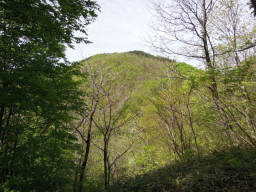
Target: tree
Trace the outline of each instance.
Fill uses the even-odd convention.
[[[250,49],[255,47],[255,36],[250,36],[254,30],[251,25],[245,25],[241,20],[241,14],[246,12],[239,6],[243,4],[237,0],[227,1],[223,0],[175,0],[172,6],[157,4],[156,9],[161,25],[157,30],[160,44],[153,45],[164,53],[197,59],[202,62],[207,75],[203,78],[204,86],[208,88],[213,103],[221,121],[225,131],[231,143],[238,139],[241,142],[247,142],[251,145],[255,145],[255,141],[246,130],[247,124],[245,127],[237,123],[238,117],[235,118],[230,112],[230,105],[226,105],[225,99],[226,95],[222,94],[222,85],[220,81],[222,74],[235,67],[239,67],[241,62],[241,55],[250,55]],[[169,46],[172,41],[178,42],[176,48]],[[225,68],[224,63],[228,63],[229,69]],[[238,135],[236,130],[243,133]],[[249,40],[246,38],[253,37]],[[249,54],[245,54],[247,50]],[[242,57],[244,60],[247,57]]]
[[[129,123],[134,117],[134,115],[129,113],[129,99],[132,91],[130,89],[128,95],[122,98],[117,96],[119,91],[123,90],[123,87],[115,86],[118,78],[114,73],[110,73],[104,76],[104,72],[102,70],[101,73],[103,78],[103,82],[99,88],[100,92],[100,98],[99,105],[97,109],[95,118],[92,120],[95,126],[103,137],[103,147],[97,146],[103,152],[104,172],[104,181],[105,189],[109,191],[109,188],[111,177],[112,168],[121,157],[127,153],[132,146],[131,144],[123,151],[111,160],[111,155],[110,151],[111,147],[111,140],[113,136],[117,136],[123,127]]]
[[[85,145],[85,151],[83,148],[84,153],[80,158],[78,166],[80,170],[79,171],[75,173],[75,178],[79,177],[79,192],[83,192],[83,184],[85,175],[85,171],[87,167],[87,164],[89,157],[92,139],[92,135],[93,121],[95,113],[97,110],[98,105],[100,98],[100,91],[102,86],[103,80],[102,75],[100,78],[97,72],[98,71],[94,71],[92,65],[88,64],[89,65],[80,70],[82,70],[82,74],[86,76],[87,76],[87,81],[84,82],[82,87],[81,88],[86,90],[86,96],[82,98],[84,99],[88,109],[84,112],[78,125],[75,129],[78,134],[78,138],[80,138],[82,143],[82,149]],[[76,179],[75,179],[73,192],[77,190],[77,179]]]
[[[68,124],[72,119],[70,111],[81,111],[81,92],[77,88],[79,82],[72,77],[79,74],[78,66],[69,64],[64,55],[65,46],[73,47],[71,43],[88,42],[86,35],[86,26],[94,20],[98,6],[94,1],[78,0],[71,1],[51,0],[47,1],[43,0],[16,0],[12,1],[2,0],[0,4],[0,15],[1,19],[0,30],[0,131],[0,159],[1,163],[0,174],[1,189],[25,191],[32,190],[45,191],[44,185],[49,190],[55,191],[65,187],[72,167],[72,153],[74,138],[70,133]],[[80,33],[84,36],[76,36]]]
[[[250,0],[251,6],[252,9],[253,7],[253,12],[255,16],[256,14],[256,1],[254,0]]]
[[[162,79],[162,85],[157,92],[153,94],[154,96],[149,99],[153,104],[156,109],[156,113],[159,118],[157,120],[160,124],[159,128],[162,129],[167,140],[167,144],[174,155],[176,159],[184,159],[188,153],[191,157],[193,151],[194,153],[196,150],[199,155],[198,136],[195,130],[195,126],[193,106],[191,103],[191,100],[197,100],[193,92],[197,91],[197,84],[195,81],[195,76],[200,74],[201,71],[187,65],[183,63],[172,63],[166,66],[166,77]]]

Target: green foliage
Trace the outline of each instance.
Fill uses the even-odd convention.
[[[100,79],[103,79],[103,89],[108,92],[112,102],[117,104],[124,99],[124,96],[130,99],[118,107],[122,106],[122,115],[119,122],[123,119],[130,122],[120,131],[115,131],[113,140],[110,145],[112,156],[116,153],[120,154],[122,150],[127,144],[127,139],[134,142],[134,159],[127,155],[123,157],[118,164],[115,172],[112,177],[117,178],[124,177],[130,174],[139,174],[144,173],[166,164],[170,156],[174,157],[171,152],[166,152],[166,147],[162,144],[169,141],[164,137],[159,139],[160,134],[164,134],[161,128],[158,124],[156,105],[158,103],[160,108],[165,105],[157,99],[161,92],[164,88],[168,89],[169,81],[165,73],[169,67],[176,68],[186,75],[192,78],[200,71],[184,63],[175,63],[171,60],[161,58],[139,52],[129,52],[127,53],[101,54],[89,58],[81,62],[83,66],[82,71],[86,73],[91,70],[91,76],[96,77],[96,82],[100,84]],[[98,109],[95,118],[99,122],[103,122],[104,118],[108,119],[109,115],[103,115],[104,106],[108,106],[108,101],[103,99],[103,97],[99,97],[100,101],[99,105],[100,109]],[[87,172],[94,172],[99,179],[102,177],[102,163],[94,163],[92,167],[88,167]],[[94,131],[94,143],[97,143],[97,146],[101,146],[101,139],[100,134]],[[141,141],[136,139],[141,134],[150,141],[150,144],[145,144]],[[190,86],[189,82],[184,83],[180,92],[184,90],[187,92]],[[84,88],[90,92],[90,84],[84,84]],[[156,98],[154,105],[151,101]],[[99,158],[92,155],[95,160]],[[140,133],[140,129],[143,129],[143,133]],[[192,153],[187,152],[187,156]]]
[[[155,159],[157,150],[152,146],[144,146],[143,149],[144,150],[142,154],[141,152],[136,158],[136,164],[141,167],[142,167],[141,173],[145,173],[153,170],[157,168],[158,166],[158,161]]]
[[[0,30],[0,125],[0,191],[64,191],[66,187],[71,185],[74,166],[74,160],[73,151],[77,148],[74,144],[76,140],[69,126],[75,112],[79,113],[83,109],[81,97],[83,93],[78,88],[80,78],[74,79],[75,75],[79,76],[80,72],[78,65],[67,62],[64,54],[65,46],[72,47],[72,43],[87,42],[86,33],[86,25],[93,21],[96,16],[97,4],[93,1],[67,1],[51,0],[47,1],[41,0],[16,0],[12,1],[2,0],[0,4],[0,15],[1,19]],[[78,37],[77,32],[85,36]]]
[[[227,191],[236,189],[237,185],[235,181],[239,180],[240,184],[238,188],[240,191],[247,190],[245,183],[254,177],[254,172],[246,173],[245,179],[238,170],[249,166],[244,159],[240,159],[238,153],[242,156],[253,153],[237,149],[226,153],[211,154],[211,151],[219,150],[228,146],[240,145],[244,147],[246,142],[253,142],[253,128],[248,126],[247,120],[240,112],[247,108],[250,114],[248,118],[252,118],[255,113],[255,107],[254,103],[255,93],[254,89],[255,63],[253,58],[247,60],[237,67],[221,68],[207,71],[198,69],[183,63],[177,63],[135,51],[127,53],[103,54],[94,56],[85,61],[84,65],[88,64],[103,69],[106,79],[110,79],[115,91],[111,91],[112,96],[120,99],[120,95],[128,95],[132,89],[129,100],[124,107],[128,118],[136,114],[136,120],[125,126],[123,130],[114,136],[112,146],[112,153],[119,152],[121,147],[130,139],[138,137],[134,142],[132,152],[122,158],[115,169],[112,178],[116,183],[113,187],[113,191],[173,191],[217,191]],[[218,85],[218,93],[226,114],[235,127],[232,131],[232,137],[228,135],[228,130],[223,125],[209,89],[212,82],[212,77],[216,77]],[[102,177],[102,165],[95,163],[93,168],[89,168],[91,172],[98,169],[97,176],[99,182]],[[169,162],[177,163],[167,166]],[[241,124],[242,128],[236,127]],[[237,123],[233,118],[238,119]],[[125,136],[125,132],[130,133]],[[249,185],[248,189],[253,188]],[[245,96],[249,96],[250,100]]]
[[[119,188],[114,185],[112,190],[117,192],[124,191],[132,191],[136,192],[143,191],[185,191],[250,191],[254,191],[255,187],[255,173],[256,169],[255,162],[256,154],[255,150],[243,150],[236,148],[220,152],[216,152],[210,155],[200,159],[194,158],[186,162],[176,163],[157,170],[152,171],[143,175],[132,178],[117,184]]]
[[[253,10],[254,15],[256,15],[256,1],[254,0],[250,0],[251,7]]]

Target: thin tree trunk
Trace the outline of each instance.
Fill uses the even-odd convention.
[[[86,143],[86,149],[83,162],[82,163],[80,175],[79,182],[79,192],[83,192],[83,183],[85,172],[85,170],[87,165],[90,149],[91,139],[91,135],[90,131],[92,130],[89,131],[88,129],[88,135]]]
[[[81,158],[80,156],[79,161],[78,167],[75,172],[75,176],[73,186],[73,192],[77,192],[77,187],[78,177],[80,169],[81,162]]]
[[[194,129],[192,116],[190,106],[190,97],[189,99],[191,92],[191,90],[188,96],[188,101],[186,106],[187,106],[188,113],[189,117],[189,122],[191,130],[193,134],[196,147],[198,155],[199,157],[199,149],[197,141],[197,137],[196,133]]]
[[[225,111],[221,105],[218,93],[218,87],[215,74],[215,69],[214,64],[211,59],[208,43],[207,21],[208,17],[207,19],[206,1],[204,0],[202,5],[203,9],[203,19],[202,23],[203,37],[203,44],[206,62],[208,69],[210,70],[211,76],[212,83],[211,83],[210,87],[209,87],[212,94],[212,97],[217,108],[217,110],[220,114],[221,119],[222,118],[224,125],[227,130],[232,131],[233,129],[229,122],[229,120]]]
[[[8,116],[6,122],[6,132],[3,132],[2,135],[2,142],[4,154],[4,159],[9,159],[7,158],[7,157],[10,152],[11,154],[11,149],[9,148],[9,144],[7,140],[5,146],[4,143],[5,135],[9,136],[8,135],[10,134],[10,130],[8,128],[10,124],[11,117],[13,113],[13,108],[11,107],[9,111]],[[11,160],[7,160],[7,162],[5,162],[5,166],[3,170],[3,181],[7,181],[7,179],[10,174],[9,162],[10,162],[14,159],[10,159]]]
[[[110,163],[108,158],[107,166],[108,164],[108,186],[107,190],[110,191],[109,187],[110,185],[111,172],[111,168]]]
[[[104,136],[104,179],[105,189],[108,190],[109,185],[108,170],[109,170],[108,167],[108,140],[106,136]]]
[[[4,106],[1,106],[0,115],[0,140],[2,137],[3,132],[2,129],[3,119],[5,108]],[[3,143],[2,142],[2,144],[3,144]],[[1,147],[2,147],[2,146],[1,145]]]
[[[92,112],[90,114],[89,124],[87,133],[86,148],[85,154],[84,157],[81,168],[80,176],[79,181],[79,192],[83,192],[83,184],[85,172],[89,156],[90,151],[91,139],[91,133],[93,121],[93,117],[97,107],[97,102],[98,104],[97,100],[95,104],[94,104]]]

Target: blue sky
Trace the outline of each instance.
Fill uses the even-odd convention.
[[[142,50],[148,52],[153,53],[153,51],[148,44],[146,40],[149,36],[150,30],[150,25],[152,22],[152,17],[151,0],[98,0],[98,2],[101,7],[101,11],[96,21],[88,26],[88,36],[89,40],[93,42],[92,44],[83,44],[75,45],[75,49],[67,49],[66,54],[67,58],[71,61],[78,61],[99,53],[104,53],[121,52],[135,50]]]

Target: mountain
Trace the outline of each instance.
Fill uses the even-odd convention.
[[[248,94],[255,98],[253,62],[246,62],[240,66],[228,69],[219,69],[214,72],[200,69],[184,63],[177,62],[167,58],[159,57],[140,51],[133,51],[123,53],[99,54],[86,59],[81,62],[81,70],[86,79],[82,88],[86,91],[85,101],[88,109],[93,109],[93,103],[97,102],[92,130],[92,145],[86,173],[85,187],[90,192],[103,191],[112,187],[114,192],[167,191],[253,191],[255,187],[255,149],[247,144],[254,141],[254,137],[250,136],[253,131],[250,126],[246,127],[246,121],[254,122],[253,115],[255,110],[253,106],[244,102],[249,99],[239,92],[247,86]],[[216,107],[216,100],[212,99],[211,85],[213,74],[218,85],[218,97],[222,103],[224,111],[228,120],[239,127],[228,131],[222,123],[223,118]],[[80,133],[86,133],[86,127]],[[227,107],[230,102],[232,107]]]
[[[112,74],[120,84],[127,86],[127,89],[132,89],[148,91],[144,89],[151,87],[150,89],[159,87],[161,82],[162,81],[167,78],[167,71],[171,68],[177,70],[182,74],[186,75],[199,70],[194,67],[185,63],[178,63],[173,60],[166,58],[149,54],[142,51],[131,51],[129,52],[120,53],[104,54],[98,54],[94,56],[88,58],[82,61],[83,66],[91,65],[95,68],[100,68],[102,71],[107,72]]]
[[[107,54],[99,54],[81,61],[81,71],[87,79],[81,88],[87,93],[85,100],[88,110],[92,109],[96,105],[91,104],[97,102],[97,107],[93,118],[95,122],[92,130],[93,140],[92,151],[88,164],[87,179],[92,179],[90,186],[102,184],[102,170],[105,170],[102,161],[102,149],[105,149],[104,144],[106,135],[110,135],[107,142],[108,152],[108,160],[112,177],[112,181],[121,177],[133,174],[140,174],[165,165],[169,162],[170,158],[174,159],[175,155],[166,153],[168,150],[166,130],[162,129],[162,121],[159,115],[159,108],[167,109],[166,102],[164,96],[176,98],[179,89],[187,89],[188,83],[187,79],[192,78],[196,73],[200,73],[200,70],[185,63],[179,63],[167,58],[155,56],[149,54],[141,51],[131,51],[131,52]],[[175,88],[175,92],[169,91],[170,87]],[[108,134],[108,131],[113,129],[113,132]],[[86,130],[80,130],[81,134]]]

